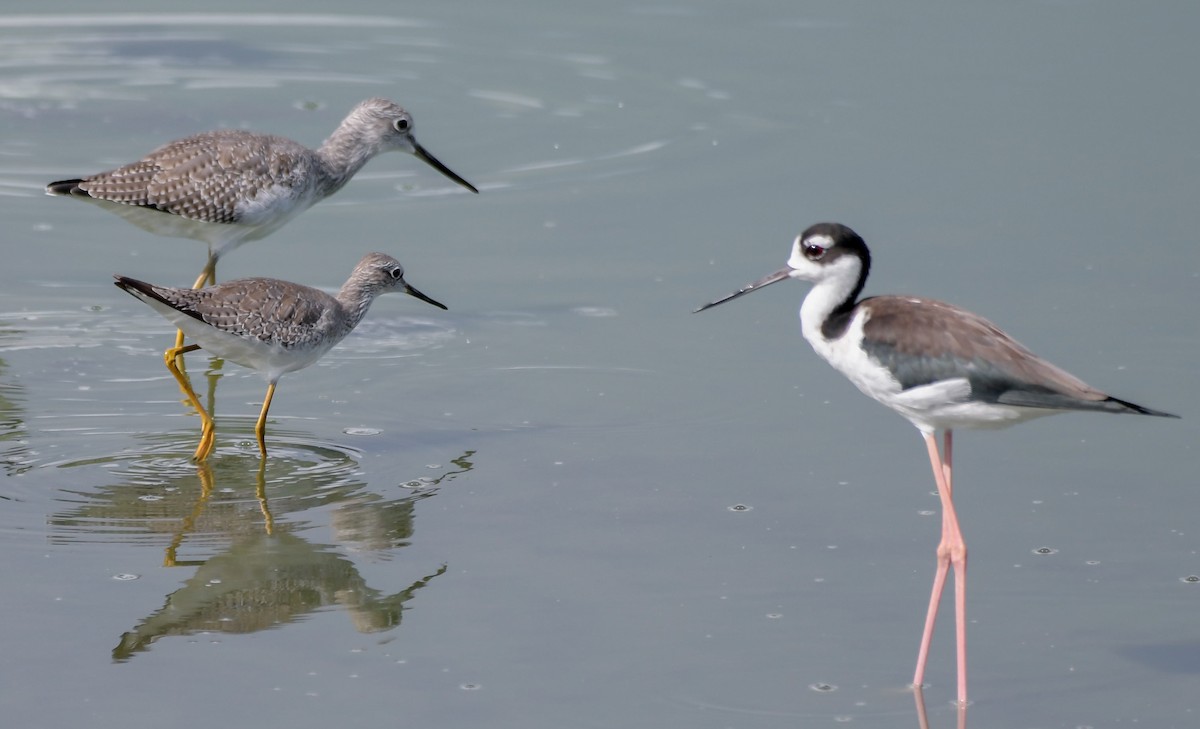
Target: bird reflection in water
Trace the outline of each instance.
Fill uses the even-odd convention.
[[[27,412],[25,406],[25,394],[18,378],[9,373],[9,365],[5,359],[0,358],[0,468],[8,476],[18,475],[32,468],[32,460],[28,440]],[[0,341],[12,337],[12,331],[0,325]]]
[[[256,497],[264,520],[260,529],[237,530],[227,548],[209,559],[190,561],[177,559],[177,551],[200,517],[216,486],[211,466],[197,465],[202,493],[170,542],[165,562],[169,566],[197,566],[196,572],[180,589],[167,596],[164,606],[144,619],[135,629],[124,634],[112,654],[115,662],[126,661],[164,635],[186,636],[204,632],[238,634],[281,626],[331,605],[345,608],[357,630],[369,634],[399,627],[407,603],[423,587],[447,570],[445,563],[397,592],[385,592],[368,585],[352,560],[329,546],[311,544],[275,521],[266,497],[264,462],[257,472]],[[472,469],[472,450],[451,461],[457,467],[422,481],[423,488],[405,499],[391,500],[372,494],[362,494],[338,504],[332,521],[340,542],[356,542],[377,550],[395,549],[409,544],[413,531],[413,510],[417,501],[432,495],[432,487]]]
[[[203,513],[212,496],[215,479],[211,465],[206,462],[197,463],[197,475],[201,483],[201,492],[190,513],[181,520],[180,524],[166,550],[164,558],[164,567],[197,566],[204,564],[204,560],[180,562],[177,558],[177,552],[185,537],[194,531],[197,520]],[[263,459],[257,468],[255,478],[255,495],[258,502],[260,511],[264,518],[263,528],[266,535],[271,536],[274,531],[274,517],[270,510],[266,495],[265,471],[266,463]]]

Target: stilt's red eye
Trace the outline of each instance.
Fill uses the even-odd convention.
[[[811,243],[805,243],[803,246],[804,255],[811,260],[819,260],[826,253],[827,249],[819,245]]]

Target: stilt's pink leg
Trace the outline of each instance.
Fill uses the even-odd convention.
[[[955,572],[955,599],[957,686],[957,698],[960,710],[964,710],[968,702],[967,689],[966,613],[965,608],[966,588],[967,549],[952,502],[953,490],[952,459],[952,447],[953,439],[952,430],[947,429],[944,433],[944,448],[943,469],[945,478],[946,510],[953,518],[953,531],[951,535],[951,559]],[[960,721],[965,719],[965,714],[960,714]]]
[[[919,688],[922,684],[939,605],[948,571],[952,564],[955,574],[955,599],[958,699],[959,705],[965,705],[967,700],[965,596],[966,562],[967,552],[952,501],[951,431],[947,430],[945,436],[946,459],[939,457],[937,440],[934,433],[923,433],[942,506],[942,537],[937,549],[937,565],[912,685]]]
[[[949,566],[949,559],[943,560],[939,549],[937,565],[918,654],[916,667],[912,683],[914,687],[922,687],[925,669],[936,620],[938,608]]]
[[[953,495],[952,462],[952,430],[946,430],[943,435],[944,444],[942,461],[946,487],[951,496]]]

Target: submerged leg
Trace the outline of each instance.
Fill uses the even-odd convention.
[[[270,382],[259,417],[255,427],[255,431],[260,449],[261,457],[266,458],[265,435],[266,419],[276,386],[276,382]]]
[[[957,698],[960,705],[966,705],[967,699],[965,596],[967,551],[952,501],[951,432],[946,430],[945,441],[947,456],[944,461],[939,455],[935,433],[923,433],[942,506],[942,535],[937,550],[937,565],[912,685],[919,688],[922,684],[939,605],[949,568],[953,565],[955,577],[955,604],[957,659]]]
[[[190,513],[181,520],[179,527],[165,551],[163,567],[170,567],[179,566],[176,556],[178,549],[188,535],[194,530],[196,521],[203,512],[205,507],[211,496],[214,482],[211,466],[203,461],[197,464],[197,473],[201,486],[201,492]]]
[[[200,462],[206,459],[212,449],[215,438],[214,427],[212,419],[203,406],[193,389],[186,375],[177,367],[177,358],[184,353],[200,349],[199,345],[194,344],[167,350],[164,354],[164,360],[167,367],[174,377],[190,403],[195,408],[202,420],[202,430],[201,439],[193,456],[193,461]]]
[[[269,536],[273,534],[274,518],[267,499],[265,477],[266,460],[262,458],[256,476],[256,496],[259,502],[260,510],[263,515],[265,532]]]
[[[927,712],[923,695],[923,687],[918,684],[913,686],[914,697],[919,729],[931,729],[927,717]]]
[[[918,721],[918,729],[930,729],[923,693],[923,690],[919,685],[914,688],[914,696]],[[967,705],[959,703],[956,708],[956,729],[966,729],[966,721]]]

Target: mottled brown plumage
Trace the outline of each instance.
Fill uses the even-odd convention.
[[[474,192],[478,190],[431,155],[414,139],[412,115],[390,100],[372,97],[357,105],[317,150],[283,137],[240,130],[209,131],[167,143],[137,161],[106,172],[48,184],[47,194],[72,196],[88,200],[155,234],[203,240],[209,244],[209,260],[194,287],[214,282],[217,259],[246,242],[263,238],[315,203],[337,192],[374,156],[392,150],[413,154],[457,183]]]
[[[302,197],[310,187],[332,194],[333,175],[328,174],[313,151],[289,139],[237,130],[222,130],[203,133],[168,143],[138,161],[110,171],[80,179],[52,183],[48,188],[52,193],[85,196],[104,201],[150,208],[197,221],[222,224],[243,223],[251,207],[245,203],[276,186],[296,198]]]

